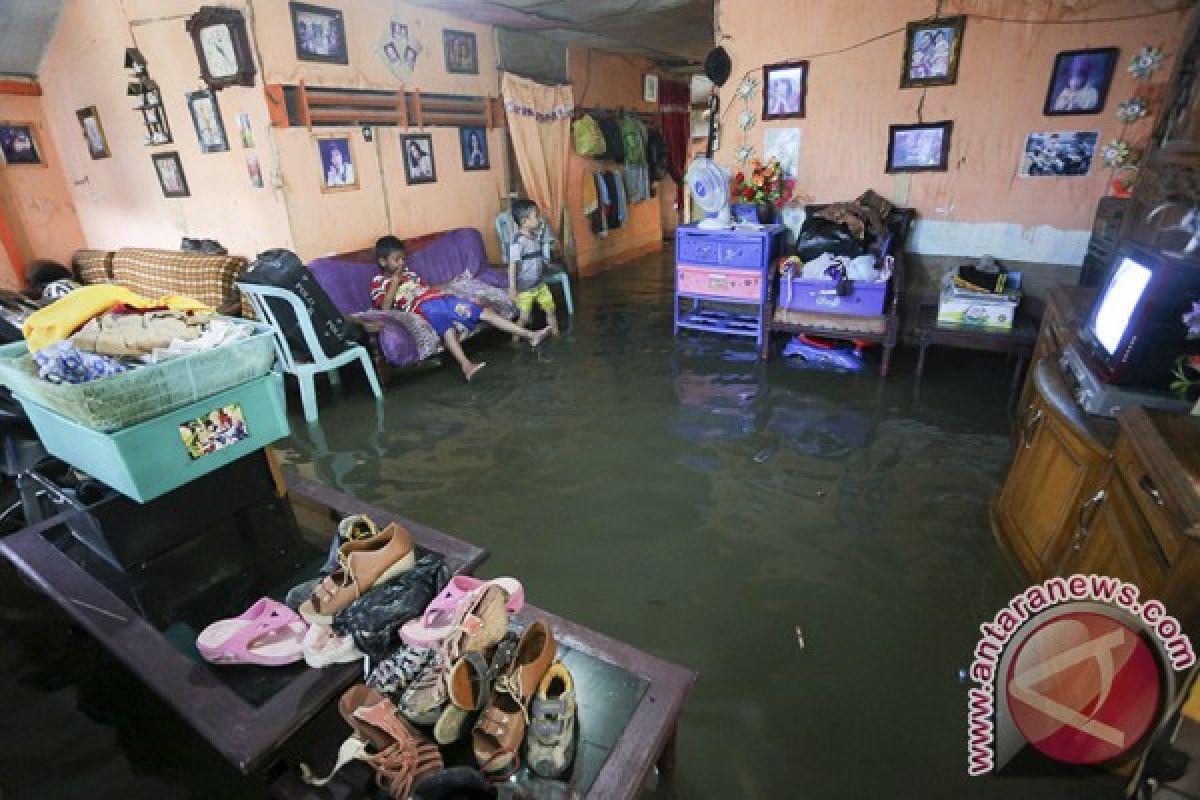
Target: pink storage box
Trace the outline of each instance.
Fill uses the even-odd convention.
[[[877,316],[883,314],[889,281],[868,282],[851,281],[852,290],[849,295],[839,296],[836,292],[836,282],[828,279],[780,278],[778,306],[790,310],[863,316]]]
[[[762,290],[762,275],[757,270],[680,264],[676,266],[678,293],[702,295],[716,299],[740,302],[759,302]]]

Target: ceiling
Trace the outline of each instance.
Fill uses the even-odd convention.
[[[0,0],[0,75],[35,76],[39,69],[43,55],[53,34],[63,4],[62,0]]]
[[[610,51],[645,55],[665,62],[700,61],[713,45],[713,0],[409,0],[417,5],[439,9],[456,16],[491,25],[543,35],[566,44],[583,44]]]

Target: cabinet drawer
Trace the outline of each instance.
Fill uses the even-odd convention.
[[[722,265],[757,268],[762,264],[763,250],[763,244],[761,240],[723,240],[718,243],[718,263]]]
[[[676,259],[678,263],[687,262],[695,264],[718,264],[718,247],[722,244],[716,236],[679,235],[677,242],[677,248]]]
[[[1169,498],[1160,493],[1154,480],[1126,439],[1122,436],[1118,441],[1113,454],[1114,461],[1130,492],[1162,551],[1169,561],[1175,561],[1183,542],[1176,518],[1169,505]]]
[[[678,293],[686,295],[702,295],[718,299],[742,302],[760,302],[762,289],[762,273],[736,269],[730,270],[699,265],[679,264],[676,269]]]

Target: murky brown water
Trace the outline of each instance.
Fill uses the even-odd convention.
[[[484,574],[514,574],[524,580],[532,602],[701,673],[682,719],[676,775],[653,795],[679,798],[904,797],[1119,797],[1117,783],[1046,777],[975,780],[966,778],[965,691],[957,673],[968,661],[979,624],[1021,587],[990,536],[986,507],[1009,458],[1003,410],[1009,372],[1003,359],[934,351],[919,399],[914,396],[910,360],[902,356],[891,378],[801,370],[781,359],[758,364],[749,343],[698,335],[671,336],[670,264],[655,257],[578,287],[577,314],[566,338],[533,352],[494,338],[473,345],[490,366],[469,386],[450,368],[402,379],[377,407],[353,380],[342,397],[321,394],[322,425],[307,428],[299,418],[284,456],[306,474],[492,550]],[[69,633],[55,611],[23,589],[8,587],[0,665],[0,784],[6,797],[253,797],[256,792],[90,641]]]

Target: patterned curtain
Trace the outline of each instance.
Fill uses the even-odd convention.
[[[663,81],[660,87],[660,111],[664,135],[668,148],[668,172],[677,185],[676,205],[682,209],[683,197],[683,179],[686,168],[690,139],[690,87],[685,83]]]
[[[522,181],[530,197],[539,207],[553,230],[560,236],[565,201],[566,175],[570,142],[570,126],[574,103],[571,86],[546,86],[505,72],[502,82],[502,93],[507,114],[508,127]]]

